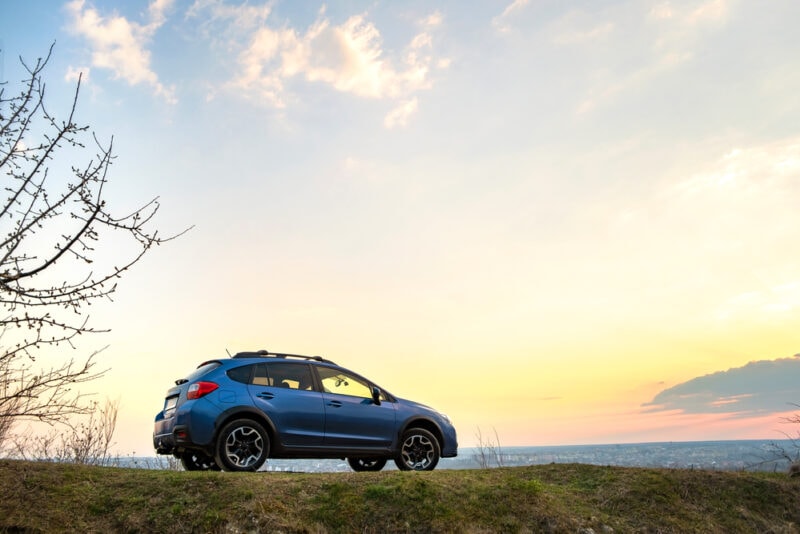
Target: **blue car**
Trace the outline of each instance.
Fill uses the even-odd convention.
[[[239,353],[229,358],[206,361],[187,377],[176,381],[176,386],[167,391],[163,410],[156,415],[153,439],[156,453],[177,456],[186,470],[256,471],[270,458],[345,458],[354,471],[379,471],[391,458],[401,470],[433,470],[441,457],[455,457],[457,453],[456,430],[446,416],[424,405],[395,397],[372,382],[321,357],[273,353],[263,351]]]

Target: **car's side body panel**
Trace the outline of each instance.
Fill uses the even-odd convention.
[[[367,447],[385,449],[389,449],[396,440],[396,402],[385,402],[377,405],[369,399],[331,393],[323,393],[325,416],[325,432],[324,445],[334,447]]]
[[[248,385],[248,389],[256,407],[270,418],[278,432],[277,438],[284,447],[322,446],[323,442],[325,425],[325,414],[322,395],[316,391],[308,391],[268,386]]]

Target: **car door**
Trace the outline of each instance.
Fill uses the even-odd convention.
[[[312,371],[307,363],[279,362],[271,362],[256,365],[251,383],[248,387],[251,397],[258,408],[266,414],[274,424],[282,444],[289,447],[322,446],[324,438],[325,410],[321,393],[313,388]]]
[[[395,404],[384,400],[377,405],[372,398],[372,385],[362,378],[341,369],[315,365],[322,386],[325,411],[325,435],[324,442],[327,447],[388,449],[392,444],[396,426],[395,417]]]

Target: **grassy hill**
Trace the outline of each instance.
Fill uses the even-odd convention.
[[[303,532],[317,533],[356,532],[563,532],[567,533],[640,532],[789,533],[800,532],[800,480],[783,474],[605,467],[574,464],[557,464],[484,470],[445,470],[422,473],[399,472],[302,474],[290,473],[244,473],[156,471],[0,460],[0,532]]]

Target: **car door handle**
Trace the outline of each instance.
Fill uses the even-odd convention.
[[[257,394],[257,397],[264,399],[272,399],[274,398],[274,394],[270,392],[261,392]]]
[[[342,406],[342,403],[339,401],[329,401],[328,404],[328,406],[338,408]]]

